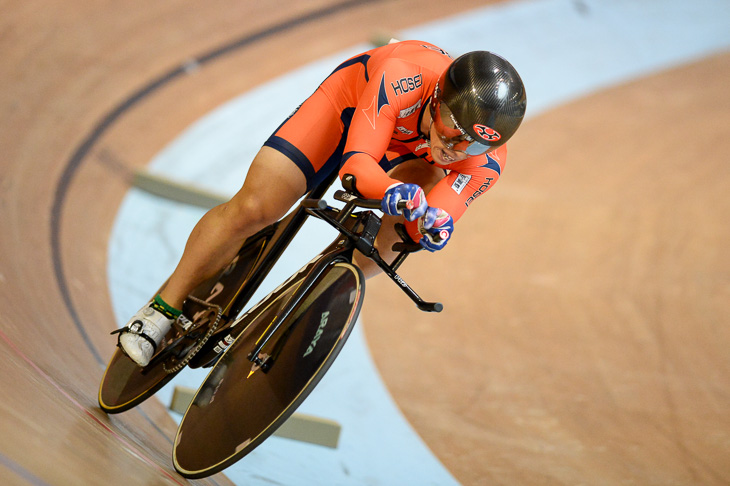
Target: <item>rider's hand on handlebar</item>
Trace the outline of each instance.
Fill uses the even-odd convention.
[[[407,221],[413,221],[425,214],[427,208],[428,208],[424,192],[417,184],[402,183],[391,186],[387,189],[382,200],[382,209],[384,213],[393,216],[402,214]],[[405,201],[405,208],[402,208],[403,204],[397,204],[402,201]]]
[[[418,227],[422,237],[419,242],[422,247],[429,251],[433,252],[441,249],[445,246],[453,232],[454,226],[453,218],[444,210],[439,208],[428,207],[426,212],[418,221]]]

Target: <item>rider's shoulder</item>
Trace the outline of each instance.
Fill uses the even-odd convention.
[[[426,60],[437,59],[449,63],[453,58],[443,49],[431,43],[419,40],[412,40],[400,41],[392,40],[389,46],[393,47],[391,56],[409,59]]]
[[[441,74],[451,61],[452,59],[444,50],[432,44],[426,42],[414,40],[410,41],[397,41],[386,46],[380,61],[382,69],[386,71],[392,71],[392,77],[401,77],[405,75],[415,75],[419,73],[427,74],[432,71],[437,76]]]

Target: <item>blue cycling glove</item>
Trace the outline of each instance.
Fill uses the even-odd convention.
[[[453,219],[446,211],[438,208],[429,207],[423,217],[420,218],[418,222],[419,232],[423,235],[419,242],[422,247],[429,251],[433,252],[442,249],[449,240],[454,229],[454,223]]]
[[[392,216],[399,215],[403,215],[407,221],[413,221],[424,215],[428,207],[424,191],[416,184],[402,183],[391,186],[387,189],[382,200],[382,209],[384,213]],[[399,204],[403,200],[405,204]]]

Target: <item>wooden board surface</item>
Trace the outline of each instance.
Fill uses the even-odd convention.
[[[438,296],[447,310],[437,317],[417,313],[384,281],[372,280],[364,313],[368,341],[383,377],[406,416],[446,466],[463,484],[727,484],[730,480],[730,336],[727,307],[730,297],[728,136],[730,56],[722,56],[617,87],[527,121],[511,145],[509,166],[498,186],[466,215],[454,241],[426,267],[411,265],[403,270],[425,297]],[[279,2],[277,10],[252,1],[75,3],[33,1],[6,4],[0,26],[2,51],[0,217],[0,303],[0,387],[0,475],[9,484],[185,484],[172,470],[169,457],[175,426],[159,403],[152,402],[121,416],[107,417],[95,406],[101,370],[114,345],[108,334],[113,327],[105,274],[109,230],[134,173],[189,124],[225,101],[271,78],[372,36],[438,18],[443,12],[443,2],[387,1],[407,21],[396,24],[382,16],[383,2]],[[241,40],[237,48],[213,62],[196,66],[188,61]],[[200,484],[229,484],[221,475]],[[458,10],[486,3],[467,0]],[[165,89],[154,90],[156,80],[165,80]],[[191,69],[175,75],[186,62]]]
[[[555,110],[526,123],[511,145],[509,163],[498,185],[465,215],[447,249],[426,264],[403,268],[408,281],[418,282],[421,295],[441,298],[446,308],[441,316],[425,316],[412,308],[385,283],[369,286],[371,305],[364,308],[366,334],[386,382],[411,422],[460,480],[471,484],[539,484],[726,484],[730,478],[730,255],[730,191],[728,120],[730,99],[725,80],[730,74],[729,54],[611,89]]]

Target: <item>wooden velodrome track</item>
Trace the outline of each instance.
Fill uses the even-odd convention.
[[[723,55],[600,93],[530,120],[511,144],[510,167],[499,186],[467,213],[454,241],[424,269],[415,264],[403,270],[425,296],[438,295],[447,307],[442,315],[422,316],[377,278],[372,281],[364,314],[369,344],[390,391],[414,427],[451,472],[465,484],[730,484],[730,259],[728,138],[730,55]],[[377,31],[397,30],[439,17],[444,2],[392,1],[387,2],[281,1],[275,10],[260,2],[67,2],[33,0],[5,5],[0,23],[1,64],[0,281],[0,483],[8,484],[185,484],[169,465],[174,423],[154,400],[129,413],[108,417],[97,408],[96,395],[102,368],[114,345],[108,334],[114,327],[106,285],[106,255],[110,228],[134,169],[142,166],[185,127],[215,107],[274,76],[372,37]],[[240,40],[236,48],[178,78],[175,69],[195,57]],[[165,90],[139,91],[157,80],[167,82]],[[226,477],[216,476],[199,484],[228,484]],[[488,2],[463,1],[458,10]],[[120,125],[115,118],[134,103]],[[382,16],[384,4],[397,15]],[[445,276],[434,283],[434,271]]]

